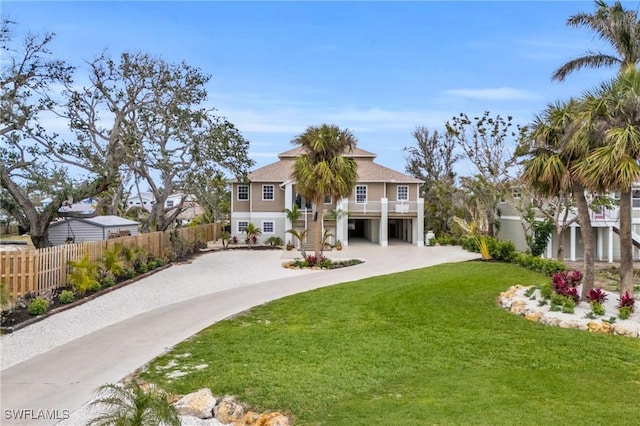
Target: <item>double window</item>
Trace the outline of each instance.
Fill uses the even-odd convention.
[[[274,200],[274,185],[263,185],[262,188],[262,200],[265,201],[270,200]]]
[[[356,204],[366,204],[367,202],[367,186],[363,185],[357,185],[355,189],[356,200]]]
[[[249,186],[247,185],[238,185],[237,190],[237,198],[240,202],[241,201],[249,200]]]

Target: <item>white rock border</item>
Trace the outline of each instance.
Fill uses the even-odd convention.
[[[525,295],[533,286],[514,285],[506,291],[501,293],[497,300],[498,305],[509,312],[522,316],[529,320],[551,326],[557,326],[563,328],[574,328],[594,332],[612,334],[640,338],[640,309],[636,309],[629,319],[621,320],[618,316],[617,306],[619,294],[605,291],[608,297],[604,304],[605,314],[594,319],[585,317],[592,310],[588,302],[579,302],[576,306],[573,314],[569,314],[550,310],[550,302],[539,307],[539,301],[543,300],[539,289],[534,290],[530,297]],[[612,317],[616,317],[615,322],[607,321]],[[636,307],[640,304],[636,297]],[[580,293],[580,287],[577,292]]]

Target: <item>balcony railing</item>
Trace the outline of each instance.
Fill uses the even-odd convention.
[[[382,213],[383,204],[379,201],[369,201],[365,203],[356,203],[352,201],[348,201],[348,209],[349,213],[355,214]],[[389,214],[415,214],[417,211],[417,201],[389,201],[386,207]]]

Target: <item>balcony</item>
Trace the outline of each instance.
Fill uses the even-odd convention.
[[[417,201],[389,201],[386,206],[388,214],[393,215],[407,215],[414,216],[417,212]],[[358,214],[381,213],[383,208],[383,203],[380,201],[369,201],[365,203],[357,203],[350,201],[347,206],[350,214]]]

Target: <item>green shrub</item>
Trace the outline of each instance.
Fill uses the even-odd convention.
[[[451,245],[452,245],[454,240],[453,239],[451,236],[447,235],[443,235],[443,236],[436,238],[437,243],[442,246]]]
[[[122,276],[123,277],[126,279],[130,279],[136,276],[136,271],[132,268],[128,268],[124,270]]]
[[[116,281],[115,276],[109,273],[104,273],[101,278],[100,282],[103,287],[110,287],[114,285],[115,285]]]
[[[272,246],[280,246],[284,245],[284,240],[283,242],[282,238],[275,236],[271,236],[264,241],[264,243],[269,245]]]
[[[46,299],[41,297],[37,297],[28,305],[27,310],[30,315],[40,315],[45,314],[49,307],[49,301]]]
[[[508,241],[496,240],[493,245],[490,245],[490,253],[492,258],[496,260],[509,263],[513,262],[514,259],[517,252],[514,244],[512,241]]]
[[[542,284],[540,289],[541,295],[544,299],[548,300],[551,299],[553,292],[552,286],[550,282],[545,282],[547,283]]]
[[[59,302],[62,304],[68,304],[74,301],[75,297],[73,292],[69,290],[63,290],[58,297]]]

